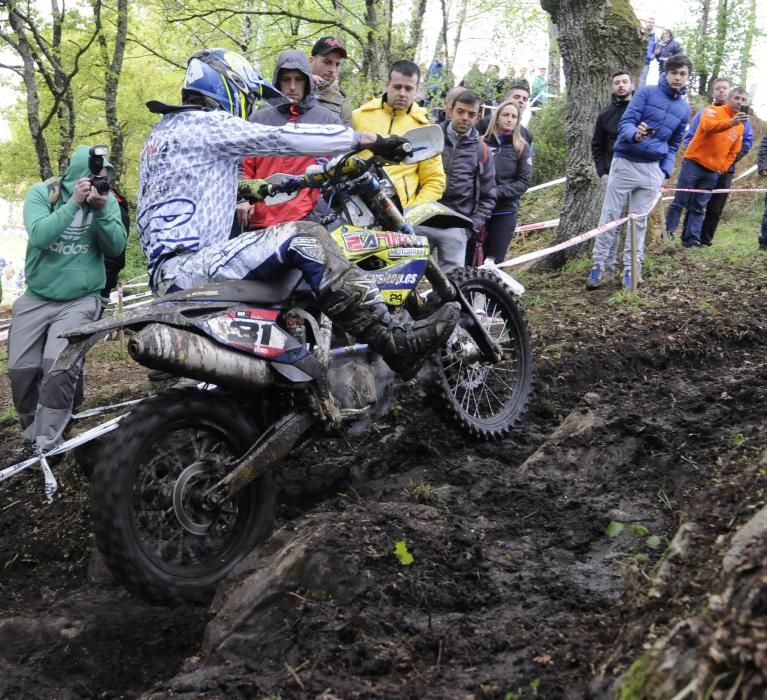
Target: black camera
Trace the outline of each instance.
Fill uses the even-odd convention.
[[[110,191],[110,186],[107,178],[99,175],[104,167],[104,158],[108,152],[108,147],[105,145],[92,146],[89,150],[89,159],[88,163],[91,174],[89,179],[92,186],[96,188],[98,194],[104,196]]]
[[[739,109],[740,113],[751,114],[751,107],[748,105],[742,105]]]

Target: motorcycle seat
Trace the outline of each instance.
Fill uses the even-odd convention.
[[[264,304],[276,304],[285,301],[295,295],[299,286],[302,281],[302,273],[298,270],[292,270],[280,278],[269,282],[246,280],[236,280],[211,283],[190,289],[166,294],[157,298],[156,303],[172,301],[205,301],[251,303]],[[311,294],[310,289],[305,291]]]

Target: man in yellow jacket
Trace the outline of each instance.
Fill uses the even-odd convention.
[[[729,94],[728,101],[720,106],[712,105],[705,107],[696,132],[687,149],[679,174],[676,186],[678,190],[713,190],[719,178],[734,162],[741,149],[745,123],[748,119],[748,112],[744,110],[749,94],[742,88],[733,88]],[[712,193],[677,191],[666,215],[667,236],[671,238],[678,227],[682,210],[686,208],[688,212],[688,225],[683,234],[683,243],[686,248],[702,247],[701,233],[706,208]]]
[[[391,65],[385,91],[381,97],[371,100],[352,112],[352,127],[357,131],[361,130],[383,135],[402,135],[409,130],[430,124],[426,110],[415,103],[420,80],[420,69],[414,62],[402,60]],[[440,155],[414,164],[403,164],[388,166],[386,171],[396,187],[403,208],[440,199],[445,189],[446,179]]]

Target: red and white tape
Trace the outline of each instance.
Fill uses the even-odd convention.
[[[605,232],[616,228],[630,219],[636,219],[646,217],[654,208],[660,198],[660,190],[655,199],[647,212],[642,214],[632,214],[601,225],[593,229],[553,246],[528,253],[497,264],[497,267],[503,268],[521,264],[545,257],[553,253],[563,250],[591,239]]]

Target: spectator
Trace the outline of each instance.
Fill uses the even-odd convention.
[[[276,126],[299,123],[320,124],[342,124],[339,115],[317,104],[316,96],[312,91],[312,70],[303,52],[296,50],[287,50],[278,55],[273,78],[273,82],[285,97],[276,99],[271,106],[258,110],[251,115],[250,121],[263,125]],[[278,205],[267,205],[262,202],[251,204],[246,202],[237,204],[237,215],[239,223],[250,229],[259,229],[285,222],[309,218],[321,194],[315,189],[307,188],[300,191],[294,199]],[[265,179],[274,173],[303,174],[307,167],[317,162],[317,156],[272,156],[248,157],[243,160],[243,176],[248,179]]]
[[[730,91],[727,103],[721,106],[712,105],[705,108],[697,129],[687,149],[676,184],[677,189],[710,190],[714,188],[721,174],[726,172],[734,162],[742,146],[744,124],[748,119],[748,115],[739,109],[747,102],[748,96],[744,88],[735,88]],[[689,211],[688,229],[684,231],[682,240],[685,247],[702,247],[701,233],[705,209],[712,194],[708,193],[677,191],[666,215],[666,227],[668,238],[672,237],[678,226],[683,207]]]
[[[529,187],[532,177],[532,161],[531,148],[522,136],[521,117],[521,110],[516,101],[508,100],[500,104],[492,116],[484,138],[493,153],[496,184],[496,203],[487,225],[488,235],[483,247],[485,257],[490,258],[497,262],[503,261],[515,231],[520,198]]]
[[[679,54],[669,58],[656,86],[645,86],[637,90],[621,118],[599,224],[605,224],[621,217],[625,205],[628,200],[630,214],[647,214],[664,179],[670,177],[673,171],[676,153],[681,143],[690,114],[690,110],[683,98],[693,65],[687,56]],[[595,289],[604,285],[604,271],[615,265],[615,260],[609,257],[614,249],[615,229],[601,234],[596,238],[593,253],[593,266],[586,284],[587,289]],[[641,266],[644,255],[644,240],[648,217],[643,216],[635,221],[636,242],[639,267],[637,283],[641,281]],[[631,289],[631,237],[627,235],[624,250],[623,288]]]
[[[296,269],[315,294],[319,305],[338,325],[377,352],[396,371],[408,376],[417,371],[422,362],[450,335],[458,317],[458,305],[446,304],[428,319],[414,323],[402,323],[392,318],[375,284],[341,254],[335,242],[321,226],[307,222],[289,222],[257,232],[248,232],[230,241],[231,213],[235,206],[241,154],[258,155],[341,152],[362,145],[385,157],[403,145],[400,137],[384,139],[369,133],[356,134],[340,125],[312,125],[290,124],[271,127],[248,122],[236,115],[248,114],[259,95],[280,96],[243,57],[225,49],[204,49],[190,58],[180,107],[150,101],[149,108],[164,116],[150,134],[141,153],[137,226],[148,263],[151,288],[159,293],[190,289],[210,281],[242,280],[273,281]]]
[[[452,111],[453,105],[457,96],[467,89],[460,86],[456,86],[449,89],[445,98],[445,112],[444,110],[445,118],[441,121],[450,120],[452,117]]]
[[[443,57],[437,54],[432,62],[427,71],[424,88],[424,96],[423,105],[428,111],[433,121],[437,123],[443,121],[446,116],[445,110],[439,106],[446,101],[447,93],[447,75],[445,69]]]
[[[618,125],[633,95],[633,85],[629,73],[623,70],[619,70],[613,73],[611,82],[612,94],[611,104],[599,113],[592,137],[591,148],[597,174],[603,184],[606,188],[615,143],[618,136]]]
[[[100,194],[89,178],[93,175],[107,177],[111,165],[103,159],[103,166],[90,158],[88,146],[78,146],[63,177],[36,184],[27,193],[24,204],[24,222],[28,235],[25,269],[27,289],[13,304],[8,353],[9,375],[14,404],[23,433],[23,442],[27,452],[47,452],[58,445],[70,419],[79,365],[54,376],[49,372],[57,356],[68,344],[61,334],[99,317],[101,310],[100,295],[106,280],[104,256],[119,256],[124,250],[127,233],[121,221],[118,203],[111,193]]]
[[[106,281],[105,285],[101,292],[101,296],[104,306],[108,305],[111,293],[117,285],[119,273],[125,266],[125,248],[119,255],[115,256],[104,255]],[[129,236],[130,230],[130,217],[128,201],[119,191],[113,183],[111,186],[111,192],[117,202],[119,208],[121,221],[126,232]]]
[[[645,56],[644,65],[640,74],[639,83],[639,87],[645,86],[651,62],[655,56],[655,47],[656,43],[655,28],[655,20],[652,16],[646,19],[646,33],[648,41]]]
[[[499,102],[503,101],[513,85],[517,84],[519,80],[516,76],[516,69],[511,65],[507,70],[505,78],[498,80],[496,88],[496,102],[501,103]]]
[[[309,61],[314,77],[315,86],[317,90],[317,101],[319,105],[339,115],[344,126],[351,127],[352,111],[351,106],[345,94],[338,85],[338,78],[343,62],[347,57],[347,53],[340,40],[335,37],[323,37],[314,44]]]
[[[612,97],[611,104],[599,113],[592,138],[591,148],[597,174],[603,187],[606,188],[613,156],[614,146],[618,136],[618,125],[633,95],[633,87],[630,75],[625,71],[619,70],[613,73],[611,81]],[[622,226],[615,229],[615,234],[612,238],[612,248],[606,257],[605,274],[610,280],[615,274],[614,264],[622,230]]]
[[[767,177],[767,132],[762,138],[760,142],[758,156],[758,172],[760,176]],[[765,202],[760,234],[758,241],[760,251],[767,251],[767,196],[765,196]]]
[[[530,106],[540,106],[545,104],[548,100],[548,96],[547,67],[541,66],[539,69],[539,73],[534,79],[532,87],[532,97],[530,102]]]
[[[417,65],[411,61],[404,60],[393,63],[389,71],[388,80],[382,97],[373,99],[353,111],[352,123],[356,131],[370,131],[383,135],[395,134],[402,135],[411,129],[430,124],[424,109],[414,103],[420,80],[420,71]],[[420,203],[439,200],[445,190],[445,177],[441,157],[438,155],[415,164],[403,164],[388,166],[386,170],[396,187],[402,206],[406,208]]]
[[[419,227],[419,232],[427,236],[432,246],[437,248],[439,266],[446,273],[463,266],[466,261],[466,249],[469,236],[479,233],[495,204],[496,197],[495,173],[492,161],[488,157],[488,150],[475,127],[478,121],[482,102],[477,93],[463,89],[454,100],[451,110],[451,119],[442,124],[446,144],[441,155],[446,176],[446,189],[439,202],[474,221],[472,229],[454,228],[443,229],[425,226]]]
[[[666,60],[671,56],[682,53],[682,48],[678,41],[673,38],[673,33],[669,30],[664,30],[661,35],[661,39],[655,45],[654,53],[659,65],[659,72],[663,73]]]
[[[530,88],[527,80],[522,80],[512,85],[504,101],[514,101],[517,105],[519,109],[519,118],[521,120],[530,100]],[[533,136],[530,132],[524,125],[520,124],[520,132],[523,138],[529,146],[530,150],[530,158],[533,159],[534,151]],[[492,117],[488,116],[480,121],[477,128],[481,133],[486,134]]]
[[[712,194],[707,205],[701,231],[701,243],[707,246],[711,245],[729,195],[726,191]],[[731,85],[728,78],[718,78],[712,85],[713,105],[720,106],[727,103]],[[736,164],[752,149],[754,136],[751,121],[749,120],[744,123],[744,131],[741,149],[735,160]],[[720,174],[714,189],[729,189],[733,180],[735,168],[733,163],[727,171]],[[690,143],[697,130],[703,110],[699,110],[693,117],[684,140],[686,147]],[[689,210],[686,210],[683,228],[685,232],[689,227]]]

